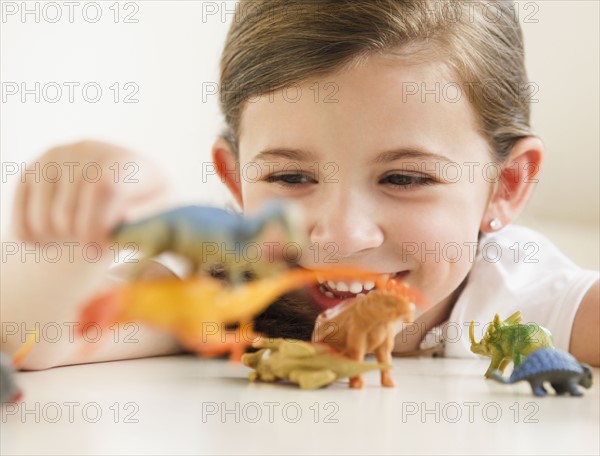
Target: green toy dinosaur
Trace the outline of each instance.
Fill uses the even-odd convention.
[[[277,338],[278,339],[262,339],[253,344],[253,347],[261,349],[254,353],[247,353],[242,356],[242,363],[254,370],[248,375],[251,381],[261,380],[268,382],[274,382],[280,380],[288,380],[299,385],[301,389],[316,389],[330,384],[337,380],[357,375],[372,370],[391,368],[390,365],[358,362],[345,357],[326,344],[316,343],[310,343],[298,340]]]
[[[485,375],[489,379],[493,370],[497,369],[503,372],[510,362],[514,362],[515,367],[519,367],[528,355],[537,349],[554,347],[551,333],[545,328],[533,323],[521,324],[522,318],[521,312],[517,311],[502,322],[497,313],[480,343],[475,342],[474,333],[474,321],[471,322],[469,332],[472,352],[481,355],[491,357],[491,363]]]

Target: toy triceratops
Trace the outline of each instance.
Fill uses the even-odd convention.
[[[484,376],[489,378],[493,370],[497,369],[502,373],[512,360],[517,368],[529,354],[541,348],[548,348],[554,346],[551,333],[545,328],[533,323],[521,324],[522,318],[521,313],[517,311],[502,322],[497,313],[482,340],[478,344],[474,337],[474,321],[472,321],[469,330],[472,352],[481,355],[491,357],[491,363]]]
[[[527,357],[520,366],[516,367],[509,379],[502,377],[499,370],[493,370],[490,377],[502,383],[508,384],[524,380],[529,382],[534,394],[541,397],[546,396],[547,391],[542,384],[548,381],[557,394],[569,393],[574,396],[581,396],[582,394],[578,387],[580,385],[586,388],[590,388],[592,384],[592,371],[589,365],[581,363],[568,353],[554,348],[537,349]]]
[[[251,381],[260,380],[270,382],[282,380],[288,380],[299,385],[301,389],[314,389],[323,387],[343,378],[352,377],[371,370],[389,368],[389,365],[358,362],[345,357],[326,344],[305,342],[297,340],[277,338],[279,339],[261,339],[252,345],[260,350],[254,353],[247,353],[242,356],[243,364],[254,369],[248,376]]]
[[[264,277],[287,268],[288,259],[281,255],[269,254],[273,258],[262,258],[265,252],[255,250],[260,246],[255,242],[269,226],[278,225],[283,229],[286,243],[295,243],[300,249],[306,243],[301,230],[298,208],[282,200],[273,200],[265,206],[259,214],[252,218],[215,207],[205,206],[187,206],[174,209],[145,218],[139,221],[119,225],[112,234],[113,239],[125,248],[133,245],[146,256],[152,257],[168,251],[186,258],[191,264],[193,273],[205,272],[210,273],[216,269],[227,274],[233,283],[240,283],[248,272],[259,277]],[[144,266],[142,262],[138,269]]]

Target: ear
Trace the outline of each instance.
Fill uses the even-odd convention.
[[[220,137],[213,143],[212,152],[212,158],[221,181],[225,184],[234,197],[242,209],[243,207],[239,164],[238,160],[233,151],[229,142]]]
[[[542,161],[544,147],[542,142],[538,137],[530,136],[521,139],[515,144],[507,160],[500,167],[500,176],[495,186],[480,226],[480,231],[485,232],[495,231],[490,227],[490,222],[495,218],[501,222],[501,226],[506,226],[516,219],[525,206],[537,181],[536,177]]]

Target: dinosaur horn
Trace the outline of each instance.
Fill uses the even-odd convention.
[[[472,320],[469,329],[469,334],[470,340],[473,345],[476,345],[476,342],[474,336],[474,320]]]
[[[516,311],[516,312],[509,316],[504,322],[510,324],[517,324],[521,322],[522,320],[522,315],[520,311]]]

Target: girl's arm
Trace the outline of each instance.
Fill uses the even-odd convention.
[[[86,333],[89,343],[83,342],[75,336],[80,312],[85,303],[97,293],[119,284],[119,274],[127,273],[122,268],[118,274],[110,270],[115,254],[110,235],[115,226],[125,220],[132,220],[162,209],[170,203],[169,185],[161,169],[141,156],[122,148],[104,143],[85,141],[50,149],[27,167],[17,184],[10,233],[3,239],[0,295],[1,349],[9,354],[14,353],[25,341],[30,334],[36,334],[36,343],[28,354],[22,367],[28,369],[43,369],[60,365],[160,355],[179,351],[179,346],[172,337],[135,325],[124,328],[118,327],[100,334],[91,327]],[[114,173],[115,169],[129,169],[133,163],[136,174]],[[48,177],[39,171],[48,167],[58,172]],[[148,274],[161,274],[163,268],[157,265]],[[95,170],[97,174],[83,173],[82,169]],[[93,349],[83,353],[81,349],[87,345]]]
[[[4,245],[17,245],[28,249],[29,255],[22,257],[18,255],[6,256],[1,272],[0,320],[2,324],[1,350],[9,354],[16,352],[30,334],[36,333],[36,342],[21,367],[27,370],[36,370],[65,365],[155,356],[178,353],[183,352],[176,339],[172,336],[135,323],[124,326],[116,326],[100,334],[92,326],[86,333],[90,344],[77,337],[75,331],[78,325],[79,313],[86,301],[100,291],[116,286],[127,277],[131,264],[121,265],[109,271],[113,256],[107,254],[96,263],[82,260],[77,249],[73,248],[73,255],[70,259],[64,252],[59,261],[49,262],[49,249],[45,254],[40,246],[36,249],[35,244],[26,245],[14,238],[3,239]],[[163,266],[156,263],[152,263],[141,273],[144,279],[167,277],[173,274]]]
[[[570,344],[570,351],[579,361],[584,362],[596,367],[600,367],[600,288],[598,280],[588,291],[583,299],[577,312],[574,320]]]

